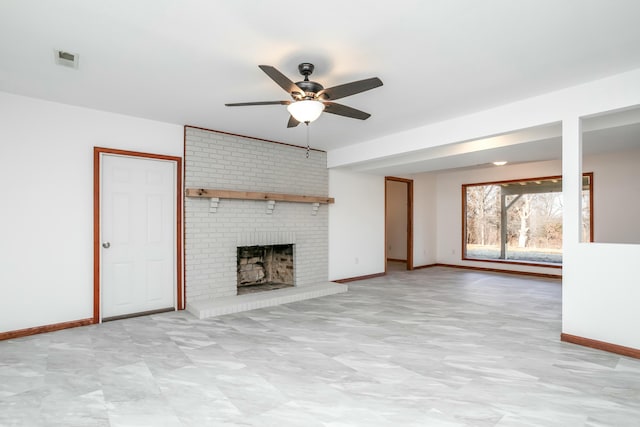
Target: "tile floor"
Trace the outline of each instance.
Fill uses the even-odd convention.
[[[392,271],[388,276],[350,283],[350,292],[199,321],[187,312],[165,313],[0,342],[0,426],[273,426],[334,427],[363,426],[640,426],[640,361],[560,342],[560,282],[436,267],[412,272]]]

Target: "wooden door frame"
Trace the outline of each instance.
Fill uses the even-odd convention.
[[[389,181],[402,182],[407,184],[407,262],[407,270],[414,270],[413,263],[413,180],[398,177],[386,176],[385,179],[385,244],[384,248],[385,268],[385,274],[387,270],[387,217],[388,197],[387,184]]]
[[[176,281],[177,290],[175,304],[178,310],[185,309],[182,263],[182,239],[183,235],[182,214],[182,158],[180,157],[98,147],[94,147],[93,207],[94,211],[93,220],[93,254],[94,258],[93,301],[93,323],[99,323],[101,319],[100,306],[100,275],[101,271],[100,258],[100,237],[101,219],[100,215],[101,179],[101,155],[108,154],[146,159],[161,160],[174,162],[176,166],[176,204],[175,233],[176,251],[175,255]]]

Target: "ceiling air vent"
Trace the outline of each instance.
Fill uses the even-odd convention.
[[[79,55],[74,53],[69,52],[60,50],[54,50],[54,57],[56,64],[67,67],[77,69],[78,67]]]

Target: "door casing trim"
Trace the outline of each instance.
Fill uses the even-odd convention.
[[[183,192],[182,177],[182,158],[180,157],[100,147],[94,147],[94,154],[93,201],[93,255],[94,259],[93,280],[93,323],[99,323],[101,319],[100,306],[100,252],[100,228],[101,224],[100,211],[100,178],[101,170],[100,165],[101,155],[106,154],[170,161],[175,162],[176,166],[176,200],[175,237],[176,251],[175,255],[176,279],[176,308],[183,311],[185,304],[183,280],[182,251],[183,244],[182,197]]]

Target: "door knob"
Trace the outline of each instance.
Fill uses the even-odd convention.
[[[107,249],[110,248],[110,242],[106,242],[102,243],[103,248]]]

